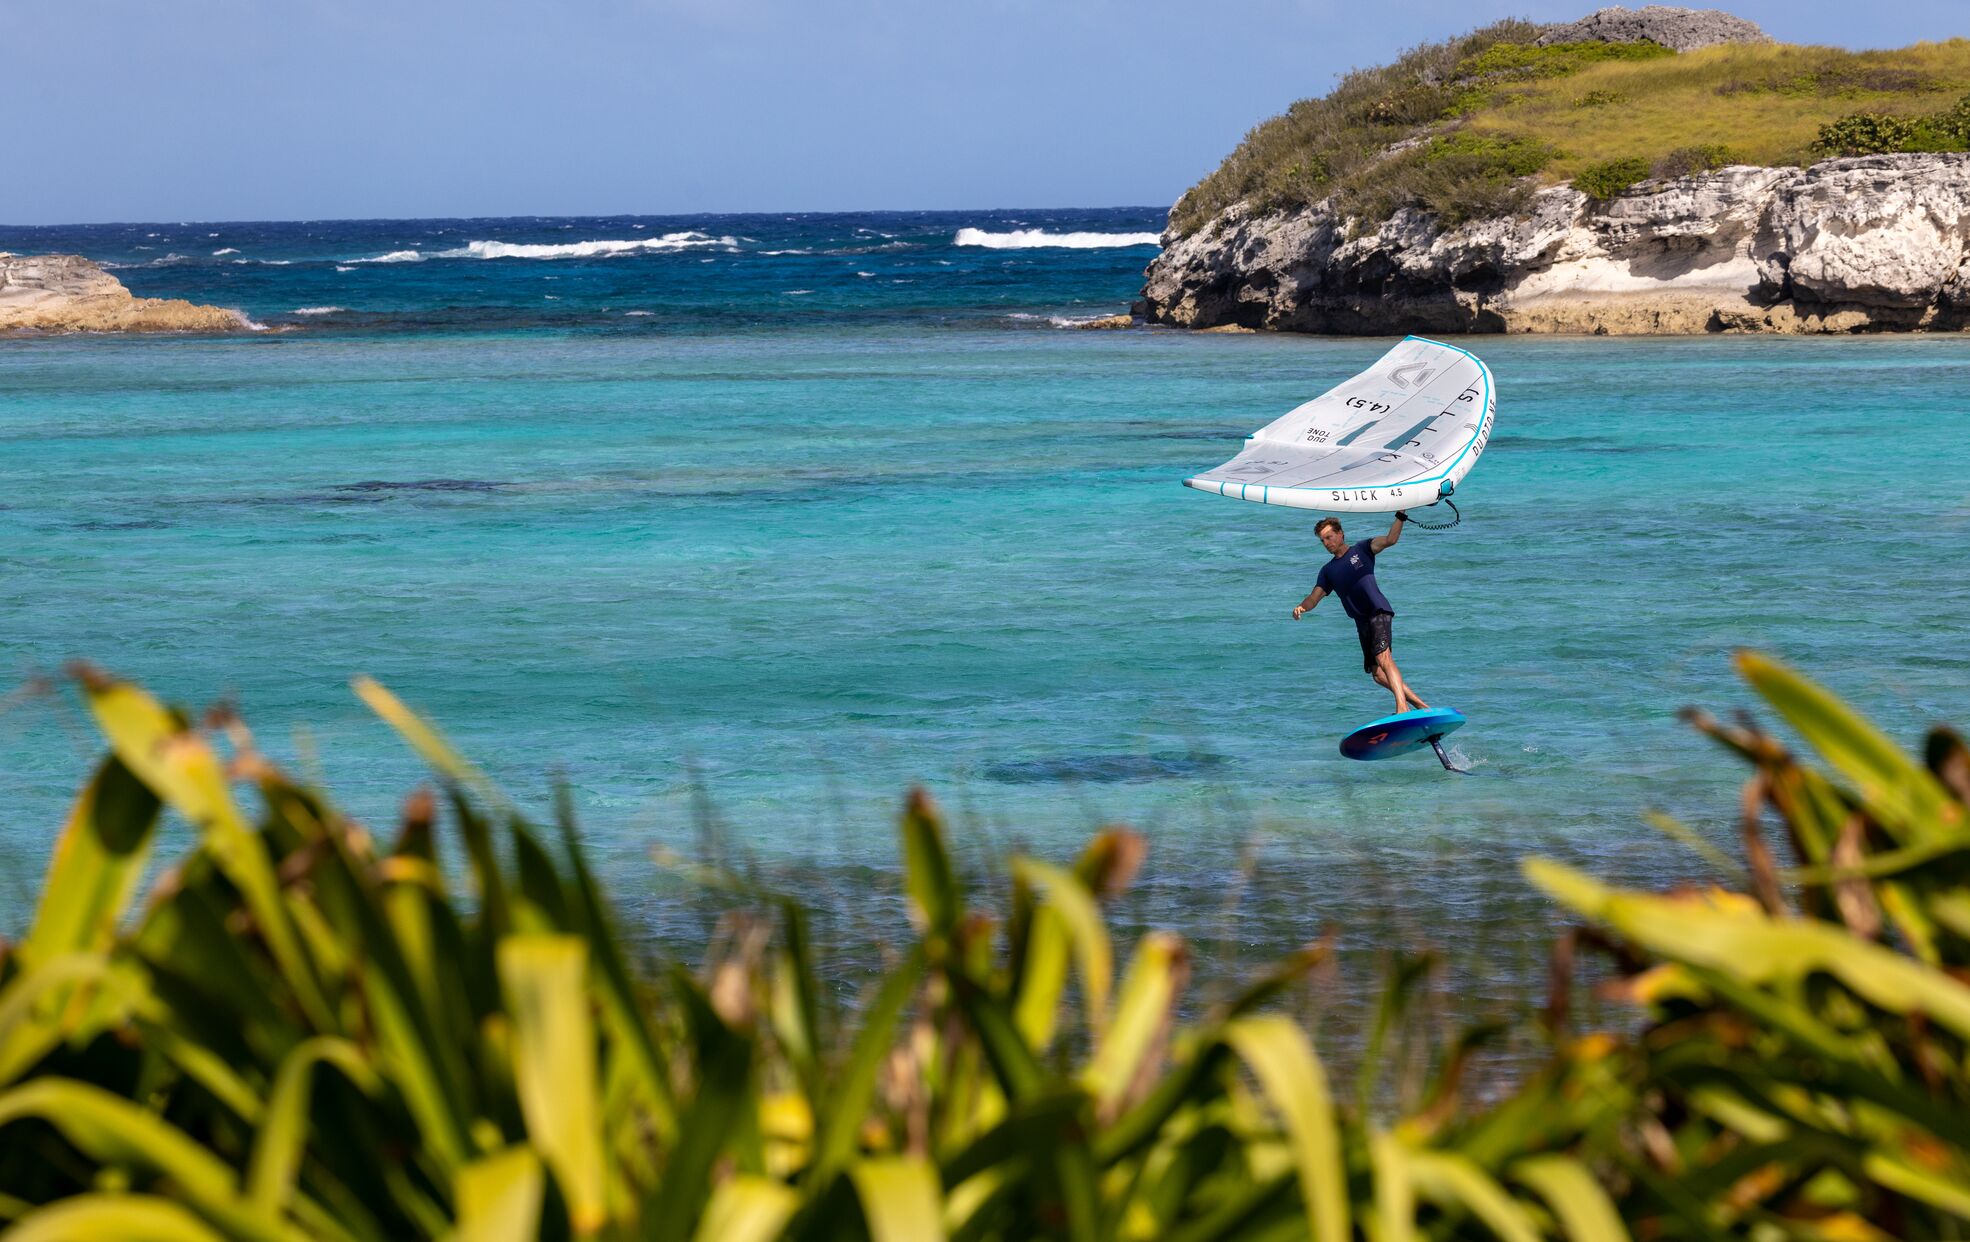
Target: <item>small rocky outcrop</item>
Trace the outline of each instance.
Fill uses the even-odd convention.
[[[77,255],[56,254],[27,256],[0,252],[0,332],[70,333],[75,332],[238,332],[252,326],[240,312],[181,300],[134,297],[122,283],[94,262]]]
[[[1719,10],[1699,10],[1651,4],[1635,11],[1619,6],[1603,8],[1578,21],[1548,26],[1534,42],[1539,45],[1579,42],[1634,42],[1647,40],[1680,52],[1725,43],[1769,43],[1773,41],[1754,23]]]
[[[1606,202],[1564,185],[1540,190],[1524,214],[1445,227],[1412,208],[1357,236],[1325,204],[1262,215],[1235,206],[1189,237],[1165,236],[1165,249],[1148,269],[1136,314],[1154,322],[1202,329],[1222,325],[1335,334],[1522,332],[1624,334],[1961,329],[1970,322],[1970,154],[1921,154],[1839,158],[1803,169],[1738,166],[1669,181],[1646,182]]]

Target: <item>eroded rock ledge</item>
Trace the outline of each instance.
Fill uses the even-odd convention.
[[[1970,322],[1970,154],[1919,154],[1835,159],[1804,169],[1739,166],[1670,181],[1647,182],[1609,201],[1597,201],[1567,185],[1541,190],[1520,217],[1479,220],[1445,230],[1429,215],[1408,209],[1355,237],[1325,203],[1284,213],[1256,214],[1235,206],[1186,239],[1166,234],[1165,248],[1149,268],[1135,313],[1153,322],[1197,328],[1234,324],[1261,329],[1340,334],[1499,332],[1650,334],[1964,329]]]
[[[77,255],[54,254],[28,256],[0,252],[0,332],[70,333],[75,332],[237,332],[252,327],[240,312],[176,299],[135,298],[121,282],[92,261]]]

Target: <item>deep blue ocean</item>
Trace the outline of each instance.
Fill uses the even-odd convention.
[[[630,906],[659,889],[650,851],[716,849],[843,901],[888,885],[894,813],[911,782],[932,788],[972,858],[1016,844],[1061,857],[1098,824],[1125,821],[1151,836],[1153,867],[1131,915],[1257,950],[1299,941],[1331,919],[1444,940],[1546,936],[1551,919],[1519,887],[1513,864],[1527,850],[1558,851],[1624,878],[1668,883],[1701,865],[1643,823],[1657,809],[1730,841],[1738,769],[1674,718],[1681,705],[1748,706],[1727,655],[1753,645],[1796,661],[1910,743],[1934,720],[1970,721],[1970,341],[1955,338],[1467,339],[1499,383],[1497,434],[1460,494],[1462,526],[1406,536],[1378,573],[1398,612],[1395,654],[1427,699],[1466,711],[1455,777],[1426,754],[1375,765],[1341,759],[1337,737],[1388,708],[1337,609],[1289,619],[1322,561],[1310,513],[1242,504],[1180,488],[1183,475],[1228,459],[1252,430],[1374,360],[1389,341],[1072,328],[1133,298],[1164,213],[1150,209],[0,228],[0,250],[78,252],[108,264],[135,293],[235,306],[268,330],[239,336],[0,340],[0,643],[8,689],[83,656],[191,706],[234,699],[268,751],[324,778],[352,812],[385,832],[420,767],[347,690],[350,675],[371,673],[430,716],[528,806],[545,807],[554,773],[571,782],[587,836]],[[95,743],[72,700],[19,692],[0,709],[0,925],[16,926]]]

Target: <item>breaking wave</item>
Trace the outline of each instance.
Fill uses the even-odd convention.
[[[348,308],[339,306],[314,306],[297,308],[292,313],[296,315],[309,316],[315,316],[346,312]]]
[[[424,257],[420,252],[414,249],[389,252],[383,255],[367,258],[351,259],[350,263],[385,263],[418,262],[423,261]]]
[[[1004,232],[989,232],[967,226],[958,230],[952,241],[953,245],[999,249],[1062,248],[1087,249],[1160,245],[1160,234],[1147,232],[1119,233],[1084,232],[1051,233],[1041,229],[1023,229]]]
[[[238,254],[239,252],[236,248],[226,247],[211,252],[213,257],[217,257],[232,254]]]
[[[474,241],[462,248],[438,252],[434,257],[490,259],[548,259],[602,257],[624,254],[708,247],[736,248],[739,242],[733,237],[714,237],[700,232],[680,232],[644,239],[596,240],[565,244],[529,244],[492,241]]]

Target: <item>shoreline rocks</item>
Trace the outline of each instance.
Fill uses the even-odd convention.
[[[0,334],[30,333],[39,334],[159,332],[229,333],[252,330],[253,325],[238,311],[175,299],[137,298],[122,283],[97,264],[76,254],[20,255],[0,251]]]
[[[1371,230],[1335,216],[1328,203],[1265,215],[1234,206],[1187,239],[1165,234],[1165,250],[1149,265],[1135,314],[1152,323],[1201,329],[1233,324],[1256,329],[1336,334],[1487,333],[1695,334],[1717,332],[1810,333],[1963,329],[1970,321],[1970,154],[1920,154],[1833,159],[1805,169],[1738,166],[1673,180],[1646,182],[1606,202],[1563,185],[1538,191],[1524,214],[1443,227],[1425,213],[1408,208]]]

